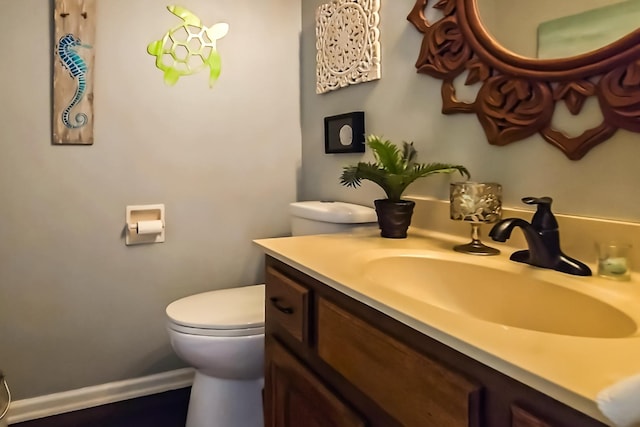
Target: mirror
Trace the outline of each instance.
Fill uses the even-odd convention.
[[[416,64],[417,71],[442,80],[443,114],[476,113],[490,144],[503,146],[538,133],[572,160],[579,160],[593,147],[609,138],[620,128],[640,133],[640,29],[612,36],[607,29],[612,24],[599,25],[596,40],[580,46],[578,51],[566,51],[566,47],[575,48],[579,43],[574,41],[589,38],[579,33],[586,21],[602,23],[611,15],[626,15],[610,9],[612,1],[596,0],[573,2],[555,0],[554,5],[546,8],[537,0],[515,3],[511,0],[438,0],[432,6],[428,0],[417,0],[407,19],[424,35]],[[573,115],[579,116],[587,99],[595,99],[602,114],[601,122],[577,135],[570,136],[552,126],[552,118],[559,102]],[[466,72],[466,85],[479,85],[479,90],[471,102],[458,100],[453,81]],[[555,9],[560,15],[537,14],[538,20],[530,23],[527,19],[534,15],[530,10],[517,19],[513,18],[515,4],[519,8],[522,3],[531,3],[524,9],[536,8]],[[524,27],[533,28],[533,33],[520,45],[513,44],[514,34]],[[428,5],[439,9],[443,17],[431,22],[424,16]],[[557,3],[577,3],[587,8],[566,10]],[[626,0],[623,6],[640,10],[637,0]],[[515,27],[505,30],[500,27],[509,19]],[[499,10],[508,13],[508,18],[499,14]]]
[[[638,28],[640,20],[640,0],[550,0],[520,1],[516,3],[511,0],[477,0],[478,15],[483,26],[491,37],[501,46],[517,55],[529,58],[548,59],[568,57],[590,52],[608,45],[631,33]]]

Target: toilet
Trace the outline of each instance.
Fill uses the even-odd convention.
[[[169,304],[166,309],[168,333],[172,347],[179,357],[196,370],[190,397],[186,427],[263,427],[262,395],[264,367],[264,330],[265,284],[240,287],[211,291],[184,297]],[[308,201],[292,203],[290,207],[292,235],[322,234],[353,231],[365,227],[375,230],[376,214],[372,208],[341,202]]]

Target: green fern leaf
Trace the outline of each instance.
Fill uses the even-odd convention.
[[[340,179],[340,183],[345,186],[354,188],[360,186],[362,180],[369,180],[380,186],[390,200],[399,201],[407,187],[417,179],[438,173],[452,173],[457,172],[470,179],[469,171],[464,166],[438,162],[423,164],[417,164],[417,152],[412,143],[403,142],[401,150],[390,141],[370,134],[367,138],[367,144],[371,149],[377,162],[371,163],[360,162],[355,165],[345,166]]]

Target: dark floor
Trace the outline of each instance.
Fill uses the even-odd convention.
[[[190,392],[190,387],[157,394],[73,412],[11,425],[11,427],[184,427],[185,423]]]

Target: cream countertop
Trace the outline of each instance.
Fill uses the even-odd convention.
[[[596,407],[596,395],[602,389],[640,372],[640,337],[638,331],[625,338],[597,338],[561,335],[511,327],[474,318],[401,296],[374,285],[362,274],[361,266],[368,256],[378,256],[385,253],[409,255],[422,252],[445,256],[450,260],[479,264],[554,283],[604,301],[629,315],[636,323],[640,325],[640,282],[635,272],[631,282],[617,282],[595,277],[578,277],[513,262],[507,259],[514,248],[501,247],[502,255],[487,257],[458,254],[451,249],[454,244],[464,243],[467,239],[436,233],[419,233],[412,232],[407,239],[384,239],[374,232],[291,237],[255,240],[267,254],[435,339],[606,424],[611,424]],[[567,307],[567,315],[571,316],[571,308]]]

